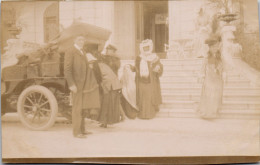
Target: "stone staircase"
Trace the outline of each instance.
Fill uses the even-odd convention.
[[[197,106],[200,100],[200,96],[202,87],[202,83],[198,82],[198,75],[200,72],[203,60],[201,59],[188,59],[182,60],[168,59],[166,60],[161,60],[161,62],[164,66],[164,72],[162,77],[160,78],[163,101],[163,103],[160,107],[160,112],[158,113],[158,117],[199,117],[196,113]],[[220,113],[220,118],[241,118],[256,119],[260,118],[260,87],[253,86],[250,81],[240,74],[234,69],[227,71],[227,81],[224,85],[223,98],[223,102],[222,107]],[[122,66],[128,63],[133,64],[133,61],[129,60],[122,61]]]

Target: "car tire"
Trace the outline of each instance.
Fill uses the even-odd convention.
[[[18,113],[21,121],[28,129],[39,131],[46,130],[51,127],[52,127],[55,122],[58,112],[58,106],[57,101],[53,93],[47,88],[43,86],[38,85],[34,85],[25,89],[20,95],[18,99],[17,108]],[[41,119],[45,119],[44,121]],[[36,123],[35,121],[36,118]]]

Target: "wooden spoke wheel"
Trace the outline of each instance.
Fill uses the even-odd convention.
[[[48,88],[38,85],[34,85],[25,89],[20,95],[18,99],[17,108],[18,113],[21,121],[25,126],[33,130],[45,130],[53,126],[54,122],[55,122],[58,111],[58,106],[57,101],[54,95]]]
[[[67,98],[65,94],[64,93],[64,89],[60,87],[56,86],[46,86],[54,95],[56,97],[58,105],[58,111],[61,116],[66,118],[71,124],[72,120],[72,108],[73,107],[69,106],[69,98],[65,101],[64,97],[65,98]]]

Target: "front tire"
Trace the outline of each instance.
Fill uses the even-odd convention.
[[[26,127],[32,130],[43,131],[41,130],[46,130],[52,126],[53,126],[54,122],[55,122],[58,111],[58,106],[57,101],[54,95],[48,88],[38,85],[34,85],[25,89],[20,95],[18,99],[17,108],[18,113],[21,121]]]

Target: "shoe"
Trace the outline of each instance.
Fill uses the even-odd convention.
[[[83,134],[79,134],[74,137],[78,138],[85,138],[87,137]]]
[[[86,131],[81,134],[85,135],[92,134],[92,132]]]

